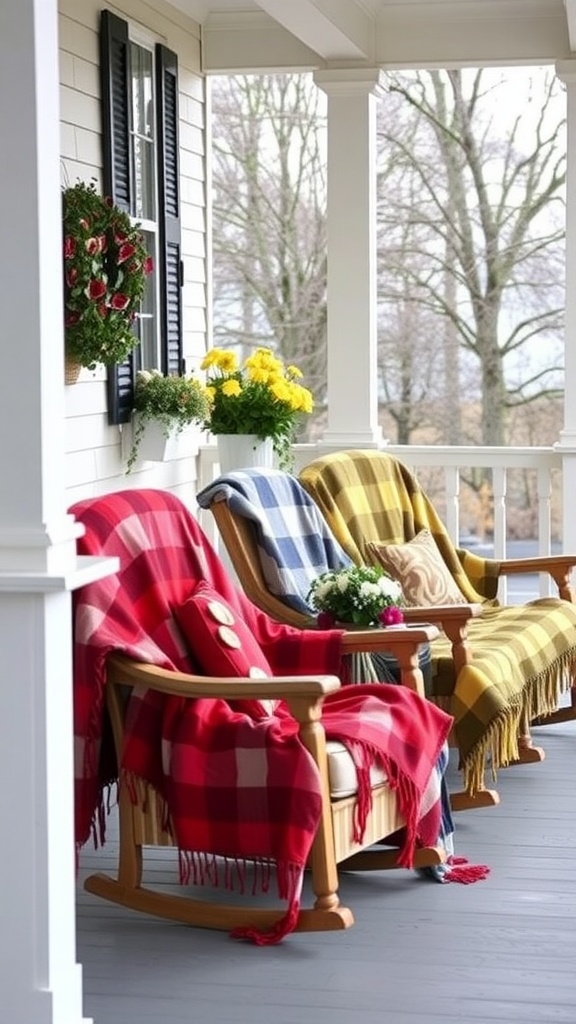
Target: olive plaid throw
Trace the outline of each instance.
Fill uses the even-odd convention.
[[[425,527],[432,534],[446,564],[467,601],[486,604],[481,616],[470,623],[468,633],[474,659],[455,676],[449,640],[442,637],[432,643],[432,698],[453,715],[465,786],[472,794],[483,785],[486,759],[489,754],[493,771],[518,758],[518,735],[521,721],[549,714],[556,708],[561,693],[568,689],[576,669],[576,606],[556,598],[540,599],[521,606],[500,607],[496,603],[498,563],[454,547],[440,518],[414,476],[403,464],[387,453],[375,450],[351,450],[332,453],[311,463],[300,472],[300,481],[319,506],[339,543],[356,563],[370,562],[368,543],[402,544],[413,539]]]

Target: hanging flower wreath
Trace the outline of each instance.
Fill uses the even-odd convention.
[[[132,224],[128,215],[113,203],[112,199],[98,195],[94,184],[79,183],[63,190],[65,340],[67,355],[92,370],[99,362],[108,365],[123,362],[138,342],[133,327],[146,286],[146,278],[152,269],[152,259],[148,254],[138,225]]]

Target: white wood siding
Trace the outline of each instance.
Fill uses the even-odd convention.
[[[206,350],[207,303],[206,232],[205,82],[200,72],[200,29],[198,24],[167,5],[157,4],[155,10],[140,0],[120,0],[109,8],[116,14],[141,27],[179,55],[180,160],[182,211],[182,241],[185,275],[183,299],[184,354],[188,371],[196,369]],[[83,369],[78,384],[66,387],[66,483],[68,504],[84,497],[133,486],[163,487],[177,492],[189,504],[194,503],[198,433],[194,430],[184,432],[178,440],[178,458],[166,463],[139,463],[127,477],[121,451],[129,446],[130,427],[109,426],[107,418],[106,371],[102,366],[93,372]],[[62,185],[94,179],[102,187],[102,153],[99,64],[99,20],[104,5],[96,0],[59,0]]]

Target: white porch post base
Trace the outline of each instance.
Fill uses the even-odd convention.
[[[35,594],[0,594],[0,649],[2,653],[2,685],[0,689],[0,717],[19,726],[7,732],[0,748],[0,777],[3,783],[0,804],[3,838],[0,844],[0,889],[2,893],[2,950],[0,1017],[1,1024],[88,1024],[82,1013],[82,973],[75,961],[75,870],[73,829],[73,737],[71,689],[71,656],[68,641],[72,605],[69,593]]]
[[[0,932],[0,1024],[91,1024],[82,1011],[82,970],[76,962],[74,804],[71,626],[71,589],[116,570],[116,559],[78,558],[63,575],[0,572],[0,721],[5,725],[0,751],[0,820],[3,826],[0,847],[0,905],[3,911]]]
[[[386,444],[386,440],[382,439],[380,427],[377,431],[372,430],[360,431],[348,430],[344,432],[335,430],[326,430],[318,442],[318,449],[328,448],[334,450],[339,450],[345,448],[378,448]]]

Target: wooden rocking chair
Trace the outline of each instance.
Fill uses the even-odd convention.
[[[395,458],[378,450],[351,450],[332,453],[311,463],[301,471],[299,479],[320,510],[345,551],[356,563],[383,565],[418,597],[428,579],[432,591],[445,575],[463,606],[446,606],[430,601],[408,610],[406,614],[436,622],[446,634],[432,644],[433,691],[438,704],[452,711],[466,786],[471,795],[486,795],[483,786],[485,758],[489,753],[493,771],[508,764],[541,760],[545,753],[531,742],[530,725],[536,720],[538,724],[563,722],[576,717],[576,608],[570,578],[576,556],[568,555],[497,562],[454,548],[442,522],[412,473]],[[548,572],[558,585],[559,599],[543,599],[518,607],[500,607],[496,600],[498,578],[501,574]],[[570,688],[571,707],[558,709],[560,693]],[[470,602],[480,602],[481,615],[470,618]]]
[[[315,627],[316,620],[311,614],[298,610],[273,591],[262,566],[266,560],[270,572],[270,558],[265,549],[267,541],[276,531],[281,530],[282,542],[275,555],[286,550],[287,533],[299,520],[298,508],[304,507],[303,520],[307,531],[317,529],[314,545],[319,536],[330,533],[329,525],[323,520],[320,511],[298,481],[280,470],[251,469],[219,478],[197,495],[200,507],[212,513],[236,574],[245,592],[255,604],[277,620],[304,628]],[[407,621],[405,628],[372,631],[368,634],[348,633],[343,640],[343,649],[347,650],[352,643],[359,654],[358,640],[362,635],[363,656],[383,649],[397,661],[402,685],[421,688],[420,678],[415,677],[416,663],[415,651],[411,640],[417,637],[415,632],[434,610],[423,607],[404,609]],[[460,604],[442,607],[442,626],[453,642],[453,657],[465,664],[467,649],[465,640],[467,623],[482,613],[481,603]],[[496,790],[483,788],[473,794],[467,791],[450,793],[450,801],[453,811],[492,805],[500,802]],[[301,535],[300,546],[306,547],[306,535]],[[265,495],[265,500],[259,501],[259,490]],[[275,510],[273,519],[269,518],[271,506]]]
[[[100,666],[118,765],[122,765],[126,747],[126,723],[131,707],[131,693],[153,692],[191,699],[206,698],[229,700],[285,700],[298,724],[298,735],[317,766],[322,781],[322,809],[308,863],[314,902],[300,910],[296,928],[303,931],[340,930],[353,924],[352,911],[338,903],[338,870],[397,868],[399,846],[394,834],[403,827],[396,794],[381,771],[372,778],[372,805],[362,843],[352,841],[356,800],[354,784],[349,788],[351,762],[347,763],[347,750],[339,744],[327,743],[321,720],[323,700],[341,686],[335,675],[274,674],[273,678],[221,677],[191,673],[146,662],[124,653],[138,646],[140,629],[137,612],[123,635],[104,636]],[[255,636],[260,629],[278,629],[278,637],[284,640],[291,627],[273,627],[233,585],[195,520],[174,495],[135,489],[79,503],[70,510],[87,530],[79,545],[80,553],[116,555],[121,560],[117,577],[83,587],[75,596],[77,665],[83,660],[78,630],[92,636],[92,610],[112,607],[121,594],[121,623],[134,606],[134,567],[141,556],[157,545],[152,562],[160,575],[147,581],[164,613],[185,596],[198,574],[208,583],[217,580],[222,598],[237,615],[240,611]],[[143,884],[144,851],[147,847],[176,845],[172,823],[163,800],[151,785],[139,779],[136,785],[119,784],[119,858],[117,875],[93,874],[84,883],[89,892],[134,909],[201,927],[229,930],[242,926],[271,929],[286,912],[281,907],[258,907],[255,900],[239,905],[188,895],[173,895]],[[418,645],[437,636],[436,627],[421,627],[398,649],[415,688],[421,685],[417,656]],[[415,851],[415,868],[440,865],[446,857],[441,847],[430,846]],[[363,631],[346,638],[347,651],[361,650],[372,638]],[[92,678],[84,679],[77,666],[75,684],[93,686]],[[157,636],[173,629],[170,613]],[[183,561],[187,568],[180,578],[173,567]],[[149,635],[146,646],[148,660],[155,641]],[[167,535],[175,539],[173,548],[167,549]],[[95,622],[101,622],[101,612],[95,611]],[[131,589],[125,602],[122,589]]]

